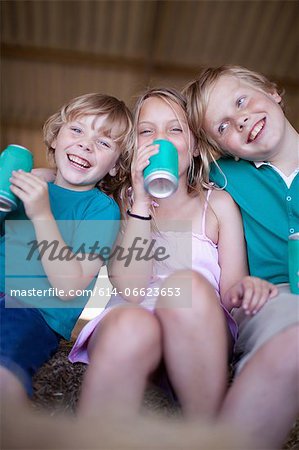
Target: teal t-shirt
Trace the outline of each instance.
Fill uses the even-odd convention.
[[[1,267],[0,290],[18,299],[32,307],[37,307],[50,327],[67,339],[71,337],[71,332],[88,299],[95,283],[95,277],[82,292],[72,292],[74,299],[62,300],[53,289],[48,280],[40,260],[40,252],[43,247],[38,247],[33,226],[26,215],[22,204],[18,209],[5,215],[5,234],[1,237],[0,246],[0,261]],[[51,209],[63,239],[67,245],[61,255],[55,251],[55,242],[44,241],[41,245],[50,246],[53,259],[66,258],[75,253],[100,255],[104,260],[108,258],[119,229],[120,211],[115,201],[96,188],[88,191],[73,191],[49,183],[49,196]],[[71,248],[72,254],[67,247]]]
[[[223,173],[219,169],[214,162],[211,166],[210,179],[220,187],[224,187],[228,191],[240,208],[242,216],[247,247],[250,274],[267,280],[275,284],[288,282],[288,236],[299,231],[299,174],[297,174],[289,188],[277,171],[268,165],[263,165],[258,168],[251,162],[242,160],[236,161],[230,158],[226,159],[222,158],[217,161]]]

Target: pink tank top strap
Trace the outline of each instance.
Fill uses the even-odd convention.
[[[206,213],[208,205],[209,198],[212,190],[210,188],[207,193],[204,205],[202,217],[202,233],[206,238]]]

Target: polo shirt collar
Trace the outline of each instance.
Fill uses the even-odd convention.
[[[266,165],[272,167],[281,177],[289,188],[290,188],[291,185],[293,180],[299,171],[299,168],[295,169],[289,176],[287,176],[279,169],[276,166],[269,162],[261,161],[253,161],[254,164],[256,168],[260,168],[261,166]]]
[[[271,163],[263,161],[253,161],[254,165],[258,168],[262,166],[263,165],[272,165]]]

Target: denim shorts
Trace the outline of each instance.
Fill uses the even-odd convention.
[[[0,292],[0,365],[4,366],[16,376],[23,385],[28,394],[32,395],[33,391],[32,386],[32,377],[43,364],[57,351],[61,336],[51,329],[42,316],[38,309],[30,308],[23,303]]]

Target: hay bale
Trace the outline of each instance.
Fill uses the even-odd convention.
[[[33,388],[34,392],[33,399],[33,405],[37,408],[45,408],[53,412],[74,412],[79,395],[81,383],[86,369],[86,365],[81,363],[73,364],[68,361],[68,355],[72,347],[72,342],[62,341],[58,350],[50,360],[42,366],[33,379]]]
[[[70,363],[67,358],[73,343],[64,341],[61,344],[58,351],[37,373],[33,380],[33,386],[34,390],[33,403],[34,408],[39,409],[46,409],[50,411],[52,415],[63,412],[74,413],[80,392],[80,388],[86,368],[85,364],[78,363],[74,364]],[[144,406],[146,410],[168,416],[172,416],[181,414],[176,404],[167,396],[163,390],[155,386],[151,385],[146,391],[144,401]],[[288,441],[282,449],[289,450],[299,450],[299,418],[291,431]]]

